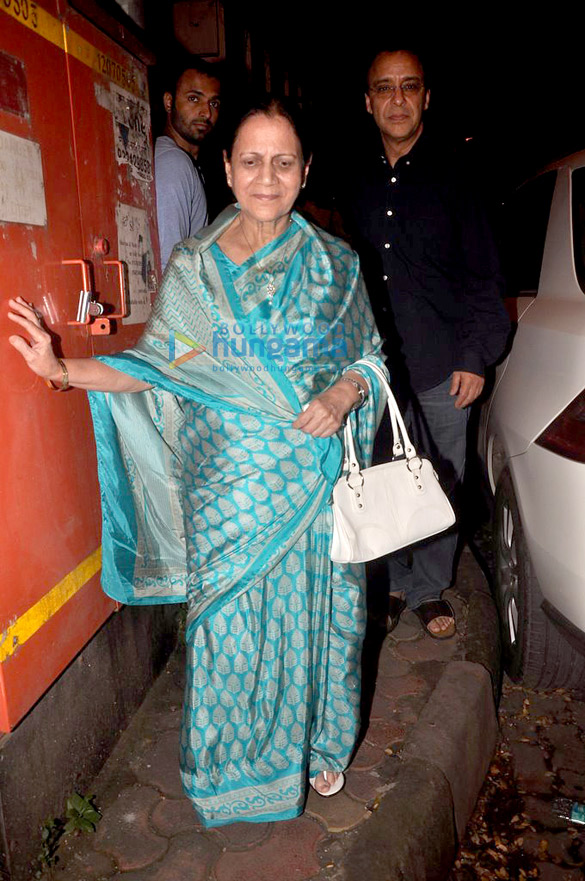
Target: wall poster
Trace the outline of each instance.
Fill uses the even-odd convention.
[[[116,86],[111,85],[112,108],[114,131],[115,153],[118,164],[129,164],[131,174],[137,179],[149,182],[153,180],[153,164],[150,137],[150,108],[147,102]]]
[[[43,226],[47,224],[47,215],[40,144],[33,141],[13,135],[4,131],[0,131],[0,221]]]
[[[116,221],[118,232],[118,258],[126,263],[128,268],[129,300],[129,315],[123,320],[124,324],[144,323],[150,315],[151,307],[150,278],[155,265],[147,213],[144,209],[120,203],[116,209]]]

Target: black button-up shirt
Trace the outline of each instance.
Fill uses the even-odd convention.
[[[483,375],[486,366],[495,362],[503,351],[510,328],[502,300],[503,285],[497,252],[486,214],[455,160],[438,151],[433,141],[423,133],[410,152],[391,167],[384,155],[377,155],[357,169],[349,200],[349,226],[359,253],[379,328],[386,338],[389,363],[395,378],[415,392],[431,388],[446,380],[456,369]]]

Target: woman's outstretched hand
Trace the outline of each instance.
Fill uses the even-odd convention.
[[[62,366],[53,351],[51,335],[43,329],[41,318],[32,305],[28,303],[21,297],[9,300],[11,311],[7,316],[24,330],[29,339],[16,335],[9,337],[10,344],[21,354],[29,368],[37,375],[58,385],[62,385],[64,375]],[[114,392],[139,392],[151,389],[152,385],[122,372],[94,358],[87,357],[76,359],[67,358],[63,362],[68,374],[68,384],[72,387],[93,391]]]
[[[292,424],[293,428],[299,429],[316,437],[329,437],[336,433],[342,426],[346,416],[359,399],[359,393],[352,384],[344,381],[338,381],[333,386],[314,398]]]
[[[43,329],[41,318],[34,308],[21,297],[9,300],[9,305],[12,311],[8,312],[9,319],[22,327],[30,339],[26,340],[22,336],[14,335],[9,337],[9,342],[22,356],[31,370],[40,377],[51,380],[60,380],[63,372],[53,351],[51,335]]]

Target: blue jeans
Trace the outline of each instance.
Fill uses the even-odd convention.
[[[453,505],[465,471],[466,437],[469,408],[461,410],[454,408],[455,398],[449,395],[450,379],[437,386],[418,394],[409,404],[404,415],[407,427],[418,452],[427,454],[439,476],[441,484]],[[447,531],[407,549],[388,556],[388,568],[390,579],[390,590],[394,592],[403,591],[409,608],[415,608],[425,601],[440,598],[441,592],[450,585],[453,575],[453,567],[458,538],[456,526]],[[390,432],[389,424],[385,429]]]

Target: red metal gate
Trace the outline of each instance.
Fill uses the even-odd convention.
[[[99,497],[91,422],[85,393],[76,390],[58,395],[28,371],[6,339],[15,329],[6,317],[8,297],[20,295],[36,304],[66,357],[119,351],[136,342],[148,313],[159,265],[156,234],[150,122],[144,65],[61,1],[0,0],[0,318],[2,357],[0,376],[0,567],[0,729],[7,732],[17,723],[81,649],[116,607],[99,588],[100,564]],[[84,300],[94,299],[106,306],[103,317],[78,315],[80,291],[90,289]],[[124,298],[129,315],[121,316]]]

